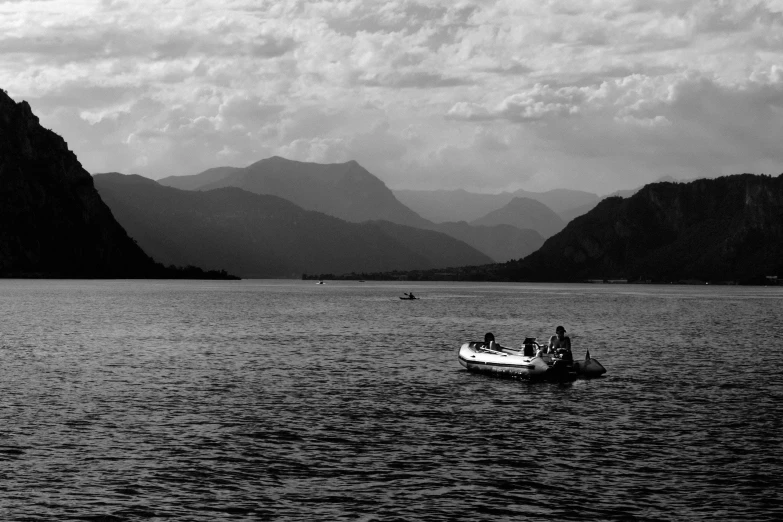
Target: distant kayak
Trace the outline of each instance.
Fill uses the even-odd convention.
[[[399,299],[404,300],[417,300],[421,298],[416,297],[399,297]]]

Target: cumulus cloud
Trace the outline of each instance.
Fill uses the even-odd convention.
[[[783,156],[777,144],[783,113],[783,4],[778,0],[609,0],[542,2],[535,0],[337,0],[172,0],[163,2],[0,0],[0,85],[18,100],[27,99],[46,126],[63,135],[88,170],[137,172],[155,178],[176,174],[192,174],[218,165],[246,165],[273,154],[309,161],[359,161],[393,188],[547,189],[562,186],[604,192],[633,187],[666,175],[689,178],[743,171],[783,172]]]

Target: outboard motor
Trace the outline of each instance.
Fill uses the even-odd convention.
[[[549,380],[557,382],[572,381],[576,379],[577,374],[572,362],[559,358],[554,360],[552,365],[547,371],[546,375]]]

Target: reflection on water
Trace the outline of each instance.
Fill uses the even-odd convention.
[[[779,354],[783,338],[783,289],[651,286],[334,283],[246,281],[238,282],[95,282],[1,281],[0,290],[2,364],[0,368],[0,516],[9,520],[182,518],[187,520],[358,519],[498,520],[528,516],[541,519],[776,520],[783,516],[777,480],[783,469],[781,442],[783,382]],[[609,369],[605,378],[563,385],[500,379],[467,373],[455,358],[459,344],[492,331],[501,344],[516,345],[526,336],[548,337],[557,324],[565,324],[579,358],[586,348]],[[404,302],[397,297],[411,290],[422,300]]]

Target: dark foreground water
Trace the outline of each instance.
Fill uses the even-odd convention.
[[[104,282],[0,281],[0,520],[415,520],[587,520],[780,520],[783,516],[780,482],[783,473],[783,307],[783,288],[574,285],[387,284],[253,281],[231,282]],[[609,369],[605,378],[566,385],[521,382],[468,373],[457,362],[458,345],[492,330],[501,344],[516,345],[526,336],[548,337],[559,323],[569,330],[578,359],[586,348]],[[412,289],[422,300],[401,302],[397,296]]]

